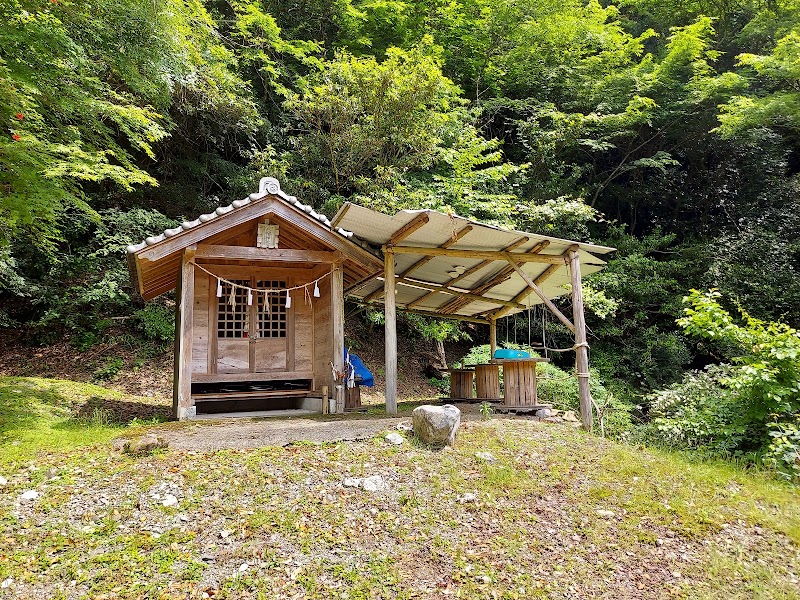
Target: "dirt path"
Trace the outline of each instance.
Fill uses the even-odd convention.
[[[289,419],[275,418],[267,419],[225,420],[211,423],[207,422],[180,429],[166,430],[158,434],[169,442],[171,448],[186,450],[211,451],[223,449],[242,449],[269,446],[284,446],[296,442],[306,442],[319,443],[346,440],[358,440],[371,438],[383,431],[395,430],[397,424],[403,421],[411,422],[408,418],[397,417],[391,418],[324,421],[298,418]]]

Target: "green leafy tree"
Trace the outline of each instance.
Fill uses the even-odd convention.
[[[408,51],[392,48],[387,51],[387,57],[382,63],[373,58],[358,58],[342,52],[334,60],[324,62],[322,68],[299,81],[300,92],[286,102],[286,107],[294,117],[298,127],[297,152],[308,173],[336,192],[352,191],[356,177],[372,177],[375,168],[422,169],[433,164],[448,138],[453,138],[464,121],[463,102],[459,97],[457,88],[441,72],[438,60],[424,48]]]

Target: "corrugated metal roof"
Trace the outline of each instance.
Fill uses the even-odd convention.
[[[346,202],[331,222],[335,225],[344,227],[357,237],[376,246],[386,245],[395,233],[423,213],[428,216],[428,222],[400,241],[396,247],[438,248],[447,243],[450,250],[501,251],[513,244],[517,244],[510,254],[526,254],[541,244],[547,245],[538,254],[552,256],[563,256],[570,247],[579,247],[582,276],[600,271],[606,263],[598,256],[613,252],[614,248],[503,228],[431,210],[407,210],[388,215]],[[397,308],[411,308],[444,316],[443,309],[450,304],[450,314],[468,317],[486,318],[484,313],[501,309],[508,315],[542,302],[536,294],[523,294],[530,287],[514,270],[487,289],[483,289],[490,281],[509,267],[509,262],[499,258],[492,261],[451,256],[435,256],[397,282]],[[566,263],[554,270],[539,284],[544,293],[551,298],[568,294],[570,278]],[[381,302],[382,278],[376,278],[350,291],[356,300]],[[458,274],[474,270],[469,276],[459,278],[449,289],[455,292],[479,294],[486,299],[454,302],[458,295],[442,290],[432,292],[426,287],[448,285]],[[395,271],[401,276],[422,258],[423,254],[405,254],[395,253]],[[534,281],[551,266],[536,262],[525,262],[519,266]],[[491,302],[490,298],[509,302],[517,298],[517,307]],[[470,231],[454,242],[455,236],[467,226],[471,227]]]

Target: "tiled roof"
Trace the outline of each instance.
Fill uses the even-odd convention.
[[[277,196],[344,237],[358,243],[353,233],[340,228],[334,228],[328,218],[314,210],[312,206],[304,204],[295,197],[288,195],[281,190],[279,181],[271,176],[260,179],[258,192],[250,194],[247,198],[235,201],[231,205],[218,207],[215,211],[203,215],[192,221],[185,221],[175,228],[166,230],[161,234],[149,237],[137,244],[129,245],[126,250],[131,254],[138,252],[148,246],[154,245],[178,234],[231,212],[232,210],[240,208],[269,195]]]

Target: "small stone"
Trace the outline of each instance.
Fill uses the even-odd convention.
[[[496,462],[497,460],[495,456],[489,452],[476,452],[475,457],[482,461],[489,462]]]
[[[458,497],[458,502],[462,504],[467,503],[475,502],[477,499],[477,495],[474,493],[466,493]]]
[[[7,479],[2,476],[0,476],[0,487],[3,487],[7,485]]]
[[[563,421],[570,422],[579,422],[579,420],[576,415],[574,411],[568,410],[569,411],[564,411],[563,415],[561,417]]]
[[[162,501],[162,505],[166,507],[172,507],[177,506],[179,502],[177,497],[171,494],[167,494]]]
[[[249,569],[250,567],[251,566],[247,563],[242,563],[239,567],[238,569],[239,573],[243,573]]]
[[[147,434],[133,439],[125,444],[124,447],[125,452],[132,455],[141,455],[148,454],[157,449],[168,447],[168,443],[154,434]]]
[[[410,423],[406,422],[401,422],[396,425],[396,429],[400,431],[411,432],[413,431],[413,427]]]
[[[353,478],[349,477],[344,479],[343,484],[344,487],[351,487],[356,488],[361,487],[362,479],[358,478]]]
[[[0,589],[5,589],[10,588],[13,583],[13,579],[10,577],[0,582]]]
[[[30,501],[38,499],[40,496],[40,492],[33,490],[29,490],[24,492],[20,495],[20,500]]]
[[[615,514],[612,510],[598,509],[600,510],[596,510],[596,514],[601,517],[606,518],[612,518],[616,515]]]
[[[401,445],[404,440],[403,436],[396,432],[392,432],[385,436],[386,441],[394,445]]]
[[[210,563],[215,561],[215,557],[213,555],[209,554],[203,554],[200,558],[201,561],[206,563]]]
[[[374,475],[363,479],[362,484],[363,489],[369,492],[384,491],[389,487],[387,482],[379,475]]]
[[[535,416],[538,418],[547,418],[552,416],[552,411],[548,408],[543,408],[536,411]]]
[[[227,530],[224,530],[220,531],[220,537],[223,539],[227,539],[232,533],[232,531]]]
[[[659,546],[663,546],[664,542],[664,540],[660,538],[657,538],[656,541],[656,545]]]

